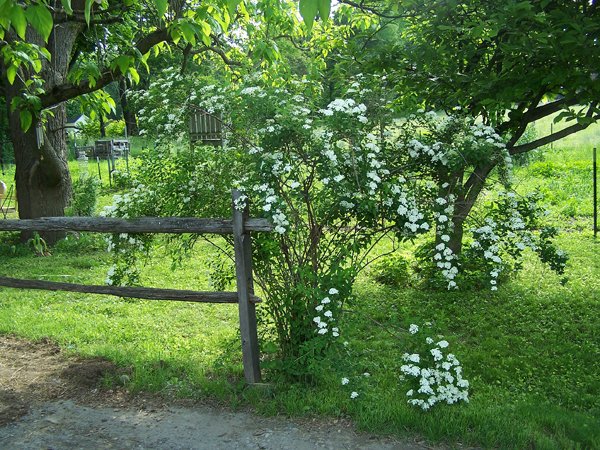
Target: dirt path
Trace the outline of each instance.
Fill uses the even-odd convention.
[[[265,418],[242,412],[233,412],[203,405],[189,406],[165,403],[162,398],[147,396],[129,397],[123,392],[98,389],[97,385],[103,374],[116,370],[111,363],[99,359],[85,360],[65,357],[57,346],[49,342],[31,343],[0,335],[0,449],[284,449],[390,449],[419,450],[430,448],[422,444],[385,439],[356,433],[346,421],[293,422],[282,418]]]

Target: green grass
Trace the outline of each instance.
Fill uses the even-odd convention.
[[[529,255],[522,273],[496,291],[432,292],[409,288],[391,288],[375,283],[368,273],[362,274],[355,286],[356,299],[349,305],[342,322],[342,339],[350,342],[347,348],[331,355],[311,383],[282,383],[273,378],[269,389],[244,389],[235,306],[136,301],[68,293],[49,293],[0,289],[0,331],[33,339],[52,338],[70,352],[90,356],[103,356],[116,362],[126,376],[126,388],[221,402],[230,406],[251,405],[260,413],[274,415],[351,417],[360,428],[385,434],[420,435],[433,442],[521,449],[600,448],[600,241],[592,238],[587,137],[581,137],[581,147],[543,152],[541,159],[517,170],[518,190],[524,192],[538,187],[546,191],[553,221],[566,229],[558,243],[572,255],[566,274],[570,281],[562,287],[557,276]],[[402,328],[432,320],[435,331],[445,336],[464,367],[465,377],[471,381],[470,404],[437,407],[426,414],[406,404],[407,386],[399,380],[401,357],[407,344]],[[88,236],[61,243],[50,258],[34,258],[28,249],[1,244],[2,275],[88,283],[102,283],[109,263],[102,239]],[[201,244],[179,270],[173,272],[160,249],[144,269],[145,285],[199,289],[209,289],[207,262],[213,254],[209,245]],[[355,401],[349,398],[350,389],[361,393]],[[342,386],[340,377],[350,377],[350,385]]]
[[[232,405],[249,404],[266,414],[350,416],[362,429],[393,434],[419,433],[428,439],[504,448],[598,448],[600,444],[600,340],[597,331],[600,320],[600,269],[595,261],[600,245],[588,234],[574,233],[563,236],[560,243],[575,256],[567,274],[572,281],[561,287],[556,276],[531,260],[522,274],[497,292],[426,292],[413,289],[392,289],[376,284],[365,274],[356,285],[357,295],[344,320],[343,339],[349,340],[349,355],[335,355],[323,365],[322,374],[309,385],[276,383],[267,391],[243,390],[241,359],[236,329],[238,312],[232,305],[201,305],[125,300],[79,294],[27,292],[1,289],[0,331],[37,339],[50,336],[68,350],[82,355],[107,357],[119,364],[128,376],[127,387],[133,391],[144,390],[177,396],[210,399]],[[398,379],[405,339],[399,329],[426,321],[434,321],[435,330],[448,338],[472,385],[471,404],[437,408],[426,414],[407,406],[403,393],[408,389]],[[2,248],[4,275],[101,284],[108,264],[102,241],[87,238],[61,245],[50,258],[34,258],[21,248],[9,259],[9,247]],[[210,248],[205,245],[175,273],[161,264],[160,254],[144,269],[149,285],[207,289],[206,257],[210,258]],[[349,400],[349,390],[340,384],[341,376],[351,377],[351,388],[360,392],[359,399]],[[369,371],[369,379],[360,375]]]
[[[600,124],[594,124],[584,130],[571,135],[554,143],[552,148],[549,146],[536,150],[528,165],[517,168],[515,172],[515,184],[518,192],[523,193],[539,190],[544,194],[550,213],[550,220],[561,228],[569,230],[590,230],[592,226],[593,203],[592,148],[596,147],[600,148]],[[536,123],[535,129],[539,138],[550,132],[551,117]],[[559,130],[571,124],[553,124],[553,131]],[[597,157],[600,165],[600,150]]]

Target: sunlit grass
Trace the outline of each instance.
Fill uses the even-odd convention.
[[[392,288],[378,284],[365,271],[355,285],[355,298],[348,306],[341,324],[342,339],[350,342],[324,362],[318,376],[309,383],[283,383],[268,370],[263,372],[273,385],[258,391],[244,388],[235,305],[207,305],[129,300],[92,295],[0,289],[0,331],[34,339],[49,337],[71,352],[89,356],[103,356],[116,362],[127,377],[115,380],[134,392],[140,390],[222,402],[231,406],[250,405],[265,414],[350,416],[362,429],[392,434],[418,434],[430,440],[499,448],[600,448],[600,242],[592,238],[589,180],[589,148],[584,140],[580,148],[544,152],[542,158],[516,170],[518,192],[539,188],[546,192],[553,222],[565,229],[558,242],[572,256],[566,274],[570,282],[561,286],[559,277],[530,257],[520,275],[497,291],[434,292],[408,287]],[[398,379],[407,325],[432,321],[436,331],[446,337],[463,366],[472,387],[469,405],[439,406],[426,414],[406,404],[406,386]],[[34,258],[28,248],[6,242],[0,246],[1,275],[96,284],[102,284],[110,263],[103,240],[89,235],[76,240],[73,236],[45,258]],[[208,262],[215,254],[209,245],[203,244],[174,272],[167,256],[160,249],[146,265],[143,278],[144,285],[192,289],[208,289]],[[340,377],[350,377],[350,388],[361,394],[353,401]],[[113,193],[105,188],[102,202],[106,205]]]

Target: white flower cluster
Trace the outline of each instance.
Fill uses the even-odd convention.
[[[447,198],[441,197],[437,198],[435,202],[437,207],[441,209],[433,214],[436,219],[436,226],[439,237],[439,243],[435,246],[434,262],[448,282],[447,289],[458,289],[455,279],[459,270],[455,263],[457,257],[448,245],[453,229],[452,219],[454,212],[454,206],[455,196],[452,194],[448,194]]]
[[[443,166],[447,166],[449,161],[443,145],[441,142],[437,142],[430,146],[422,143],[416,139],[412,139],[407,144],[407,148],[409,156],[414,159],[425,157],[427,157],[434,165],[439,163]]]
[[[313,322],[317,325],[317,334],[324,335],[330,332],[333,337],[339,337],[339,328],[331,326],[335,324],[336,320],[332,311],[332,301],[329,296],[325,296],[315,308],[315,310],[320,314],[313,318]],[[338,288],[331,288],[328,293],[331,297],[339,294]],[[338,301],[338,307],[340,306]]]
[[[344,113],[349,115],[356,116],[359,122],[364,124],[368,122],[368,118],[364,115],[367,109],[366,105],[362,103],[358,103],[354,100],[350,98],[348,99],[338,99],[340,98],[334,100],[324,109],[319,110],[319,114],[320,113],[325,116],[332,116],[336,113]]]
[[[410,354],[406,353],[401,357],[405,363],[399,368],[403,374],[418,381],[419,387],[406,392],[406,396],[409,397],[408,403],[420,407],[424,410],[428,410],[436,404],[442,402],[452,404],[462,401],[469,402],[468,394],[469,382],[462,377],[462,367],[454,354],[450,353],[444,356],[444,351],[450,344],[445,340],[436,341],[429,336],[425,340],[428,350],[423,356],[417,353]],[[413,335],[418,333],[418,325],[412,324],[409,329]]]
[[[470,248],[478,250],[483,254],[483,258],[493,266],[493,270],[490,271],[490,277],[491,290],[497,290],[497,279],[502,269],[502,259],[499,255],[499,245],[500,237],[497,232],[497,223],[490,218],[486,218],[484,226],[471,230],[475,239],[473,241]]]
[[[474,241],[471,244],[471,249],[480,254],[492,269],[489,274],[490,280],[491,290],[497,291],[497,280],[503,269],[503,260],[500,254],[502,242],[502,235],[505,235],[514,245],[518,251],[522,251],[528,247],[536,251],[537,246],[532,238],[531,232],[527,230],[525,221],[518,208],[518,203],[516,196],[513,192],[501,192],[499,195],[503,211],[508,217],[504,217],[502,225],[488,216],[484,221],[484,225],[476,228],[471,229]]]
[[[493,145],[498,148],[505,148],[505,144],[502,140],[501,136],[497,134],[495,129],[492,127],[479,122],[471,125],[470,129],[472,133],[475,137],[483,139],[487,143]]]
[[[274,226],[274,231],[279,234],[283,234],[286,232],[290,222],[280,206],[280,200],[275,193],[275,190],[266,183],[261,183],[263,184],[253,186],[252,189],[258,196],[262,204],[261,209],[267,213],[271,219]],[[244,201],[246,201],[246,196],[244,196]]]
[[[342,377],[341,382],[342,386],[348,386],[350,383],[350,379],[347,377]],[[360,394],[356,391],[352,391],[350,394],[350,398],[352,399],[356,399],[359,395]],[[371,376],[371,374],[367,372],[362,373],[362,377],[367,378]],[[343,343],[346,347],[347,343],[347,342]]]

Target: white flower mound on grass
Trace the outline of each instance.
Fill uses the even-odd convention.
[[[469,382],[462,377],[462,367],[453,353],[444,354],[443,350],[449,347],[449,343],[445,339],[435,342],[430,336],[424,339],[428,350],[421,355],[416,353],[410,354],[406,353],[401,357],[406,364],[401,366],[401,372],[418,383],[418,388],[407,391],[408,403],[420,407],[424,410],[428,410],[436,404],[442,402],[449,404],[454,404],[460,401],[469,402],[468,392]],[[418,330],[418,326],[413,324],[410,330]]]

